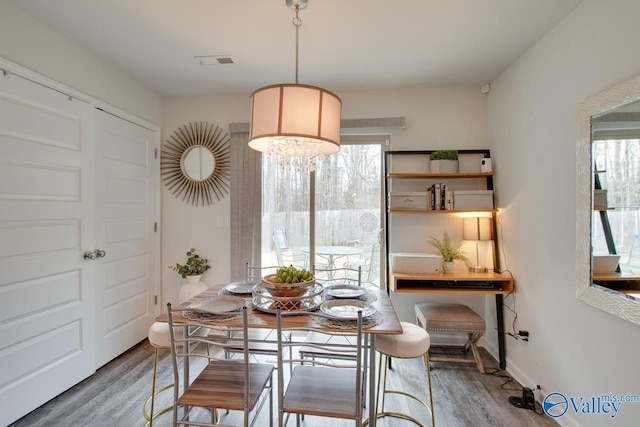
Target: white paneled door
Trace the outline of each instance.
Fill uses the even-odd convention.
[[[158,213],[159,160],[156,155],[160,133],[96,109],[88,103],[12,74],[0,74],[0,426],[9,424],[91,375],[95,370],[145,338],[155,316],[154,297],[159,286],[156,271],[159,252],[159,237],[155,229]]]
[[[100,250],[96,264],[96,298],[97,306],[96,329],[96,369],[147,337],[148,329],[154,319],[155,259],[154,255],[155,245],[154,218],[156,186],[159,175],[154,154],[155,145],[154,132],[101,111],[96,112],[96,247]]]
[[[93,144],[89,143],[93,136],[93,108],[88,104],[13,75],[0,76],[0,425],[6,425],[92,374],[95,367],[95,309],[94,282],[95,264],[83,260],[83,252],[94,245]]]

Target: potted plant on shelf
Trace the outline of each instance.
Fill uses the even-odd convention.
[[[458,173],[459,168],[458,151],[456,150],[438,150],[430,153],[430,158],[429,167],[430,173]]]
[[[212,267],[208,264],[208,259],[200,257],[196,252],[194,248],[192,248],[186,252],[187,259],[184,265],[177,263],[173,266],[168,267],[179,273],[182,278],[186,278],[188,281],[181,286],[179,294],[179,302],[181,303],[208,289],[208,285],[200,281],[203,274]]]
[[[432,236],[428,243],[436,249],[438,254],[443,258],[443,271],[446,273],[451,273],[454,269],[454,261],[457,260],[464,262],[467,267],[471,267],[471,262],[460,249],[463,242],[452,242],[446,230],[442,240],[439,240]]]

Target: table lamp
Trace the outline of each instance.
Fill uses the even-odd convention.
[[[470,271],[480,273],[489,271],[487,267],[480,266],[479,259],[479,241],[488,241],[493,240],[493,236],[491,222],[491,218],[487,217],[471,217],[467,218],[463,218],[463,240],[476,241],[476,264],[474,267],[470,267]]]

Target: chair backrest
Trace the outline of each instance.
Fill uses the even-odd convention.
[[[274,244],[281,249],[288,249],[289,247],[288,241],[284,228],[282,228],[274,230],[273,235]]]
[[[276,254],[277,261],[280,266],[284,266],[293,265],[297,268],[307,268],[307,255],[300,252],[293,251],[288,247],[288,243],[285,236],[284,240],[278,235],[274,233],[273,237],[274,247]]]
[[[313,271],[316,282],[326,286],[337,284],[350,284],[360,286],[362,285],[362,281],[363,275],[361,266],[355,267],[340,267],[331,269],[321,268],[315,268],[315,265]]]
[[[186,320],[181,315],[185,310],[172,308],[171,303],[167,303],[167,307],[169,323],[170,343],[172,359],[174,380],[174,413],[177,413],[176,403],[185,389],[189,386],[181,376],[183,370],[178,368],[182,362],[187,363],[190,369],[199,368],[203,369],[207,364],[219,361],[231,361],[223,355],[217,356],[209,351],[210,346],[221,346],[234,344],[243,348],[243,359],[232,359],[243,364],[244,374],[244,404],[246,409],[249,405],[250,392],[249,369],[249,358],[247,308],[243,306],[242,313],[242,334],[234,334],[231,329],[225,327],[224,334],[212,334],[209,326],[204,326],[196,321]],[[191,382],[197,375],[189,375],[187,369],[187,376]],[[196,351],[198,346],[207,346],[203,349]],[[197,360],[204,361],[205,363],[193,363]],[[180,317],[180,321],[176,322],[176,317]]]
[[[279,267],[280,266],[273,266],[259,267],[253,266],[246,262],[246,281],[259,281],[264,277],[270,274],[274,274]]]

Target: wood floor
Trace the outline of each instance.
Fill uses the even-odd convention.
[[[91,377],[14,423],[11,427],[91,426],[142,427],[145,423],[142,413],[142,405],[149,395],[153,362],[153,349],[145,340],[99,370]],[[521,396],[521,387],[496,368],[498,364],[484,349],[480,349],[488,374],[481,374],[471,365],[461,365],[446,363],[433,363],[432,376],[436,424],[440,427],[525,426],[559,426],[553,419],[530,410],[514,408],[508,401],[509,395]],[[426,374],[419,359],[403,360],[395,359],[389,379],[392,388],[399,388],[418,395],[428,403],[428,389],[426,385]],[[407,405],[406,398],[391,396],[387,398],[387,407],[409,413],[429,424],[429,415],[419,406]],[[346,421],[306,416],[301,426],[312,427],[339,427],[354,425]],[[171,382],[172,376],[168,351],[161,351],[158,384],[163,385]],[[414,425],[407,421],[389,418],[378,420],[378,426],[397,427]],[[153,426],[164,427],[172,425],[171,412],[156,419]],[[239,414],[231,413],[222,420],[232,425],[239,425]],[[157,405],[166,406],[172,398],[172,391],[159,398]],[[268,426],[268,419],[264,409],[262,415],[256,427]],[[295,426],[295,419],[291,419],[287,425]],[[542,412],[538,404],[537,412]]]

